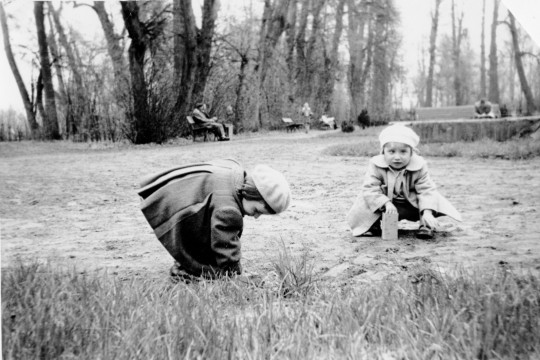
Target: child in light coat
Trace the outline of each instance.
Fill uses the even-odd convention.
[[[368,167],[360,193],[347,216],[347,221],[354,236],[379,236],[381,232],[380,227],[380,219],[383,212],[390,213],[398,213],[398,218],[421,222],[416,236],[423,239],[432,239],[434,230],[439,226],[436,218],[445,214],[461,222],[461,216],[451,203],[436,190],[436,186],[430,177],[425,159],[417,154],[416,148],[419,142],[419,137],[411,128],[401,125],[391,125],[383,130],[379,137],[381,148],[381,154],[371,158]]]

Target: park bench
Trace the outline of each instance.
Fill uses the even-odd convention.
[[[475,105],[464,105],[462,106],[436,107],[425,108],[418,108],[415,110],[416,112],[415,120],[421,121],[426,120],[452,120],[473,119],[475,112]],[[496,118],[500,118],[500,110],[498,104],[492,104],[493,113],[495,114]]]
[[[282,118],[282,120],[285,125],[286,131],[288,132],[290,131],[291,132],[299,129],[304,127],[304,124],[300,123],[296,123],[290,118]]]
[[[203,136],[203,141],[211,140],[210,139],[210,135],[212,135],[215,142],[216,138],[212,128],[209,127],[204,124],[199,124],[194,121],[192,116],[186,116],[191,132],[194,141],[196,140],[196,136],[201,135]]]

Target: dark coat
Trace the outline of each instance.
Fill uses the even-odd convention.
[[[177,167],[149,177],[141,182],[141,189],[137,192],[143,199],[141,207],[143,213],[158,238],[173,257],[189,274],[213,278],[228,273],[241,273],[241,254],[240,237],[242,233],[244,212],[241,203],[239,192],[244,182],[245,174],[244,170],[235,160],[221,160],[210,162]]]

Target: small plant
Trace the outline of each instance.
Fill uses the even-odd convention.
[[[304,250],[300,256],[292,256],[286,248],[283,243],[277,260],[273,265],[278,277],[279,284],[279,294],[284,297],[300,296],[304,297],[312,293],[315,288],[315,280],[313,272],[313,265],[309,260],[309,255],[307,250]]]

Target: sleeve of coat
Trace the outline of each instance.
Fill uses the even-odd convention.
[[[438,208],[438,194],[435,183],[432,180],[430,176],[426,165],[424,165],[420,171],[419,176],[415,183],[415,189],[417,193],[418,201],[419,208],[420,212],[426,209],[437,210]]]
[[[240,262],[241,254],[240,235],[243,228],[243,218],[239,208],[232,207],[224,207],[215,210],[212,216],[211,227],[211,247],[215,255],[216,264],[219,268],[220,272],[241,273],[241,266]]]
[[[374,212],[381,208],[382,206],[390,200],[383,192],[382,187],[384,185],[382,176],[378,173],[377,168],[372,162],[370,162],[367,169],[362,187],[362,192],[365,200],[370,210],[370,211]]]

